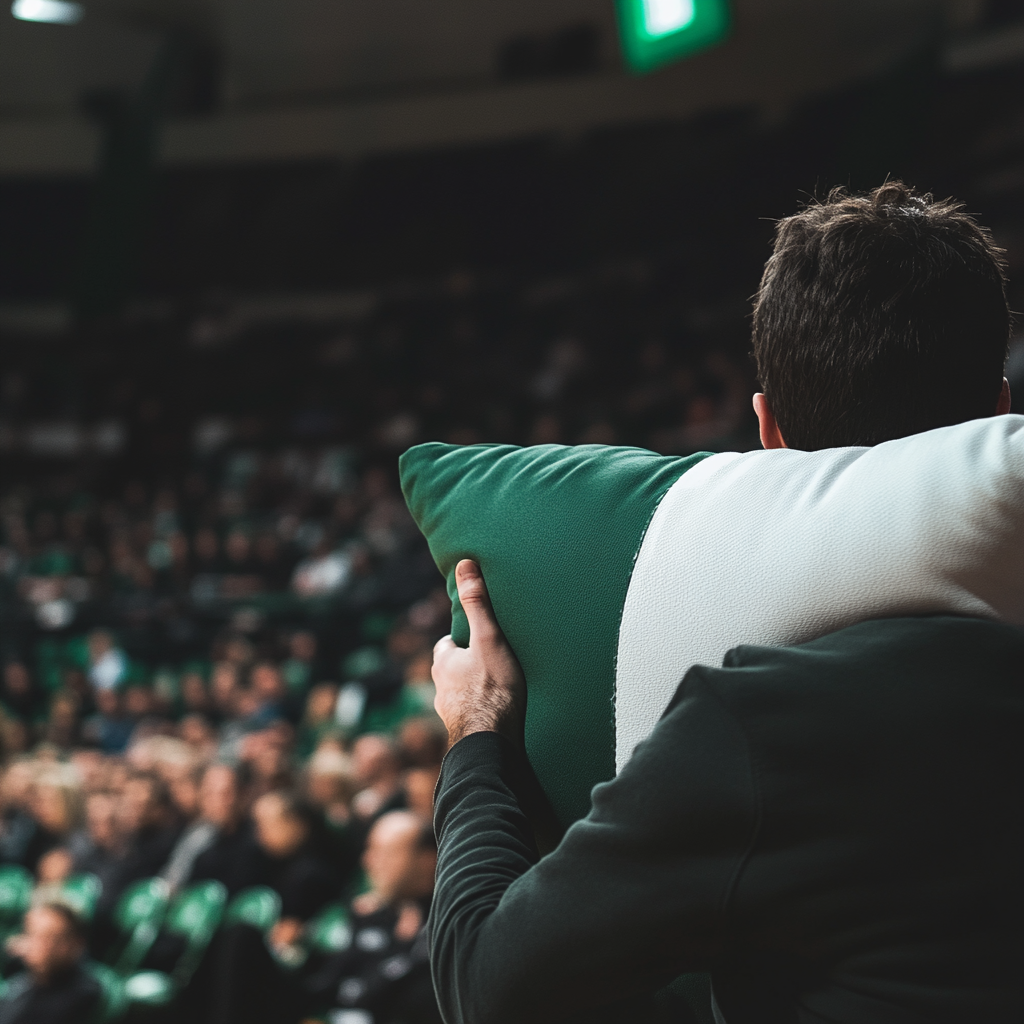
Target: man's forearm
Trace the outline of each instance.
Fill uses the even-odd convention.
[[[583,858],[569,860],[569,885],[564,863],[550,875],[541,870],[526,807],[533,804],[535,779],[520,747],[499,734],[484,731],[464,738],[447,755],[439,784],[435,819],[439,841],[437,880],[428,929],[434,986],[446,1024],[550,1024],[601,1024],[606,1020],[642,1024],[645,1015],[634,1002],[625,1016],[615,1005],[598,1009],[592,1002],[603,1003],[603,986],[591,974],[592,965],[599,976],[604,963],[620,961],[621,953],[606,943],[603,954],[592,944],[591,913],[613,919],[617,918],[613,892],[602,906],[581,893],[571,876],[578,870],[600,885],[600,874]],[[555,864],[561,859],[556,855],[543,864]]]
[[[439,841],[437,884],[429,929],[434,980],[441,1009],[448,1024],[560,1024],[580,1020],[644,1021],[656,991],[682,973],[706,970],[721,949],[727,897],[744,862],[756,829],[755,785],[743,732],[724,708],[695,680],[615,780],[595,787],[591,814],[571,827],[554,852],[538,860],[521,797],[532,776],[520,747],[495,733],[471,734],[450,750],[441,772],[435,817]]]
[[[478,948],[480,935],[509,886],[538,860],[528,819],[519,804],[516,781],[524,774],[524,757],[512,744],[494,732],[469,734],[449,751],[442,768],[435,819],[439,842],[437,881],[428,927],[433,977],[441,1011],[447,1023],[491,1021],[503,966]]]

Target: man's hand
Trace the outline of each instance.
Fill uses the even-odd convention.
[[[523,722],[525,707],[525,683],[520,666],[495,619],[484,580],[478,566],[472,560],[464,559],[455,567],[459,598],[470,626],[470,644],[464,649],[457,647],[450,636],[442,638],[435,646],[432,674],[436,687],[435,708],[447,728],[451,745],[473,732],[490,731],[501,733],[518,745],[522,742]]]

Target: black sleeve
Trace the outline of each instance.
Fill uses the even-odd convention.
[[[496,733],[472,734],[454,746],[445,759],[438,788],[435,821],[440,846],[436,888],[429,924],[433,976],[440,1007],[448,1024],[515,1024],[597,1019],[599,1008],[645,998],[682,973],[707,970],[722,947],[726,908],[755,835],[757,798],[744,733],[728,711],[703,686],[696,671],[688,675],[661,723],[615,780],[595,787],[590,816],[572,826],[556,850],[539,861],[517,793],[526,769],[524,755]]]

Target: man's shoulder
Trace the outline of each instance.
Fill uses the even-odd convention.
[[[745,693],[749,688],[800,691],[810,686],[827,693],[852,689],[866,697],[900,697],[924,689],[932,702],[948,691],[962,696],[967,692],[977,695],[1010,689],[1024,702],[1024,690],[1019,684],[1024,663],[1024,627],[974,617],[937,615],[878,619],[857,624],[800,645],[784,647],[740,646],[727,653],[721,669],[700,669],[695,672],[723,693]]]
[[[1015,736],[1024,722],[1024,628],[977,618],[946,616],[925,616],[867,621],[801,645],[786,647],[740,646],[729,652],[720,668],[698,666],[688,671],[650,742],[666,754],[713,727],[732,736],[730,748],[736,755],[762,757],[762,763],[821,764],[847,759],[852,766],[869,746],[879,761],[888,758],[893,769],[911,750],[931,762],[953,752],[974,774],[983,762],[1012,776]]]
[[[833,770],[848,780],[883,786],[887,770],[890,784],[911,785],[905,767],[910,759],[944,777],[955,769],[964,777],[979,778],[986,772],[1002,779],[1001,785],[1018,785],[1015,763],[1019,731],[1024,721],[1024,628],[968,617],[926,616],[868,621],[792,648],[738,647],[728,654],[721,669],[699,667],[688,672],[664,721],[663,732],[678,741],[678,730],[687,728],[687,708],[715,707],[739,729],[749,754],[768,772],[776,769],[791,781],[804,769],[809,779]]]

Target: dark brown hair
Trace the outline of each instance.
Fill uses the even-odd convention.
[[[890,182],[861,197],[839,189],[777,224],[773,254],[766,265],[753,310],[753,345],[761,385],[787,445],[806,450],[852,445],[867,445],[993,414],[1000,391],[1010,332],[1003,255],[990,234],[954,200],[937,201],[898,182]]]

